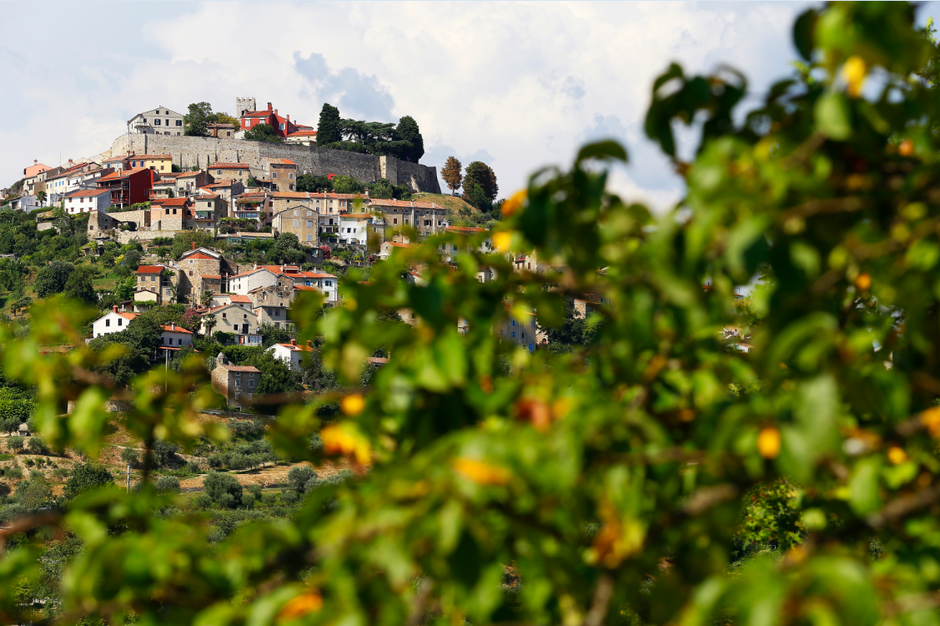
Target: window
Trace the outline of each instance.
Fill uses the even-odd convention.
[[[183,121],[181,120],[176,120],[176,126],[180,126],[180,128],[183,124]]]
[[[516,333],[514,330],[512,333],[512,337],[514,338],[516,337]]]
[[[292,180],[294,179],[294,175],[293,173],[289,173],[289,179]]]
[[[294,220],[294,228],[299,228],[299,220]]]
[[[227,313],[223,312],[222,315],[222,317],[223,319],[227,319]]]
[[[118,321],[118,326],[122,326],[123,324],[123,320],[124,319],[120,318],[116,321]]]
[[[310,242],[312,241],[312,236],[313,235],[309,234],[307,236],[307,241]]]
[[[154,121],[154,125],[161,125],[161,120],[159,119],[155,119]]]
[[[272,177],[274,179],[278,178],[277,177],[277,172],[273,172]]]
[[[236,378],[234,382],[235,382],[235,387],[239,387],[241,386],[240,383],[241,383],[240,379]]]
[[[279,130],[285,130],[285,125],[284,123],[280,123],[279,126]]]
[[[393,224],[398,224],[398,218],[393,218]]]
[[[249,381],[249,388],[254,388],[255,384],[255,382],[254,378],[250,378]]]
[[[307,220],[307,227],[308,229],[313,227],[312,224],[312,220]]]
[[[151,282],[155,282],[156,278],[156,276],[151,276],[150,278]]]
[[[110,327],[110,319],[106,319],[106,327]]]

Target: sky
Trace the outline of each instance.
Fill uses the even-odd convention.
[[[401,116],[412,115],[421,129],[427,151],[421,162],[441,169],[448,156],[456,156],[465,166],[475,159],[487,163],[497,174],[501,198],[526,185],[529,176],[545,166],[569,166],[579,146],[592,139],[613,138],[626,144],[632,163],[613,174],[613,184],[625,197],[663,209],[682,197],[682,185],[660,153],[643,135],[642,125],[654,78],[676,60],[689,72],[711,72],[725,63],[745,73],[753,104],[771,83],[792,73],[791,61],[797,57],[789,32],[794,19],[810,2],[512,2],[145,2],[0,2],[0,22],[6,26],[0,42],[0,76],[4,78],[7,113],[0,118],[0,187],[14,183],[34,159],[51,166],[106,151],[136,113],[163,106],[185,114],[190,103],[208,101],[214,110],[235,114],[235,97],[254,96],[260,109],[268,102],[301,123],[315,126],[324,101],[339,107],[342,118],[397,122]],[[920,10],[919,21],[940,13],[938,3],[929,3]]]

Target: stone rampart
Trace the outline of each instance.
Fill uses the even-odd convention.
[[[266,169],[269,159],[288,158],[297,164],[298,175],[305,173],[325,176],[329,174],[350,175],[365,183],[369,183],[380,178],[387,178],[394,185],[407,184],[417,191],[441,193],[435,167],[401,161],[395,158],[320,148],[313,146],[260,142],[225,138],[133,134],[124,134],[115,139],[107,156],[125,153],[131,149],[138,154],[170,154],[174,163],[186,171],[195,166],[203,169],[213,162],[239,162],[248,164],[253,175],[257,176]]]

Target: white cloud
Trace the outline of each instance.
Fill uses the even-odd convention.
[[[568,165],[580,142],[605,134],[627,142],[633,164],[615,177],[618,185],[638,197],[663,206],[678,198],[682,185],[641,132],[652,79],[676,59],[690,72],[712,70],[721,62],[741,68],[752,80],[750,89],[758,93],[772,80],[788,73],[788,62],[796,56],[790,43],[790,26],[803,5],[784,3],[398,3],[152,3],[62,4],[96,10],[68,9],[67,28],[44,34],[40,46],[26,29],[9,33],[0,44],[0,74],[18,89],[9,92],[13,104],[0,124],[0,184],[10,184],[35,157],[53,166],[61,159],[94,154],[108,147],[134,113],[160,105],[184,112],[190,102],[209,101],[215,110],[233,113],[235,96],[255,96],[262,107],[268,102],[300,122],[315,125],[324,100],[340,107],[341,116],[392,122],[406,114],[415,117],[425,138],[427,164],[440,168],[451,153],[465,162],[481,157],[495,169],[504,195],[524,185],[530,172],[546,164]],[[0,16],[7,23],[28,21],[34,6],[0,1]],[[108,31],[107,43],[77,45],[67,32],[91,32]],[[111,16],[102,24],[100,7],[107,7]]]

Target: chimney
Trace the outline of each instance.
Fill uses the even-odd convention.
[[[114,305],[112,309],[113,312],[116,313],[118,312],[118,306],[116,305]]]
[[[273,103],[269,102],[267,104],[267,109],[268,111],[272,111],[272,104]]]
[[[175,331],[175,322],[171,322],[171,326],[170,330],[173,331]]]
[[[38,160],[36,159],[34,159],[34,165],[37,164],[38,164]]]
[[[296,339],[291,339],[291,344],[292,346],[296,346]]]
[[[194,252],[196,248],[195,243],[196,242],[192,242],[192,249]]]
[[[274,109],[274,113],[276,117],[278,114],[278,109]]]

